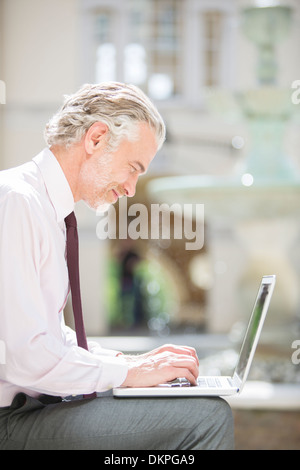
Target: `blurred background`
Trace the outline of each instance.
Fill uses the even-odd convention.
[[[145,176],[140,179],[135,197],[129,200],[127,211],[116,205],[116,220],[118,231],[126,231],[132,219],[128,214],[129,205],[142,202],[151,212],[151,204],[204,204],[204,219],[192,222],[203,225],[204,243],[200,250],[186,249],[186,240],[173,237],[154,239],[98,239],[96,228],[100,217],[81,204],[76,207],[80,226],[81,283],[87,333],[96,338],[105,346],[129,352],[140,352],[166,342],[186,343],[197,348],[203,371],[210,373],[231,373],[262,274],[277,274],[277,283],[250,378],[259,387],[245,392],[244,400],[232,400],[237,427],[237,448],[300,448],[300,442],[300,343],[300,226],[298,217],[300,206],[300,2],[295,0],[74,0],[0,0],[0,80],[2,92],[0,102],[0,170],[27,162],[44,147],[43,132],[46,123],[62,104],[63,96],[75,92],[82,84],[111,80],[130,82],[142,88],[156,104],[167,124],[167,139]],[[170,223],[175,226],[177,214],[171,212]],[[67,322],[72,326],[72,317],[66,308]],[[281,424],[283,419],[287,420],[285,436]]]

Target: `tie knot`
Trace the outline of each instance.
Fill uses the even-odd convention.
[[[67,227],[77,227],[77,222],[76,217],[74,212],[71,212],[65,219],[65,223]]]

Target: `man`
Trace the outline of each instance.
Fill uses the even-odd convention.
[[[63,311],[69,291],[69,284],[66,257],[66,233],[65,218],[71,214],[77,201],[83,200],[93,209],[106,208],[123,196],[133,196],[139,175],[146,171],[165,138],[165,126],[158,112],[150,101],[138,88],[118,83],[108,83],[97,85],[86,85],[73,95],[67,98],[63,106],[47,125],[45,135],[48,146],[30,162],[18,167],[0,173],[0,338],[6,348],[5,363],[0,365],[0,449],[174,449],[233,448],[232,414],[228,406],[222,399],[114,399],[109,391],[115,386],[150,386],[184,376],[194,384],[198,373],[198,360],[194,349],[182,346],[166,345],[146,354],[130,357],[119,352],[103,349],[97,344],[90,342],[87,350],[78,345],[75,333],[64,324]],[[97,397],[85,397],[94,392],[98,393]]]

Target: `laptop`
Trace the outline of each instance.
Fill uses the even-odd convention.
[[[265,319],[275,285],[276,275],[263,276],[258,292],[242,344],[237,364],[232,376],[198,376],[197,385],[191,385],[185,378],[179,378],[171,382],[161,384],[151,387],[118,387],[113,389],[113,395],[120,398],[133,397],[158,397],[201,396],[227,396],[236,394],[241,392],[248,376],[249,372]]]

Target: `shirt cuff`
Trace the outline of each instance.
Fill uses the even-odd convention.
[[[104,362],[102,362],[101,366],[102,372],[99,378],[98,384],[95,391],[100,392],[105,391],[113,388],[122,385],[126,378],[128,373],[128,365],[125,359],[121,357],[106,357]]]

